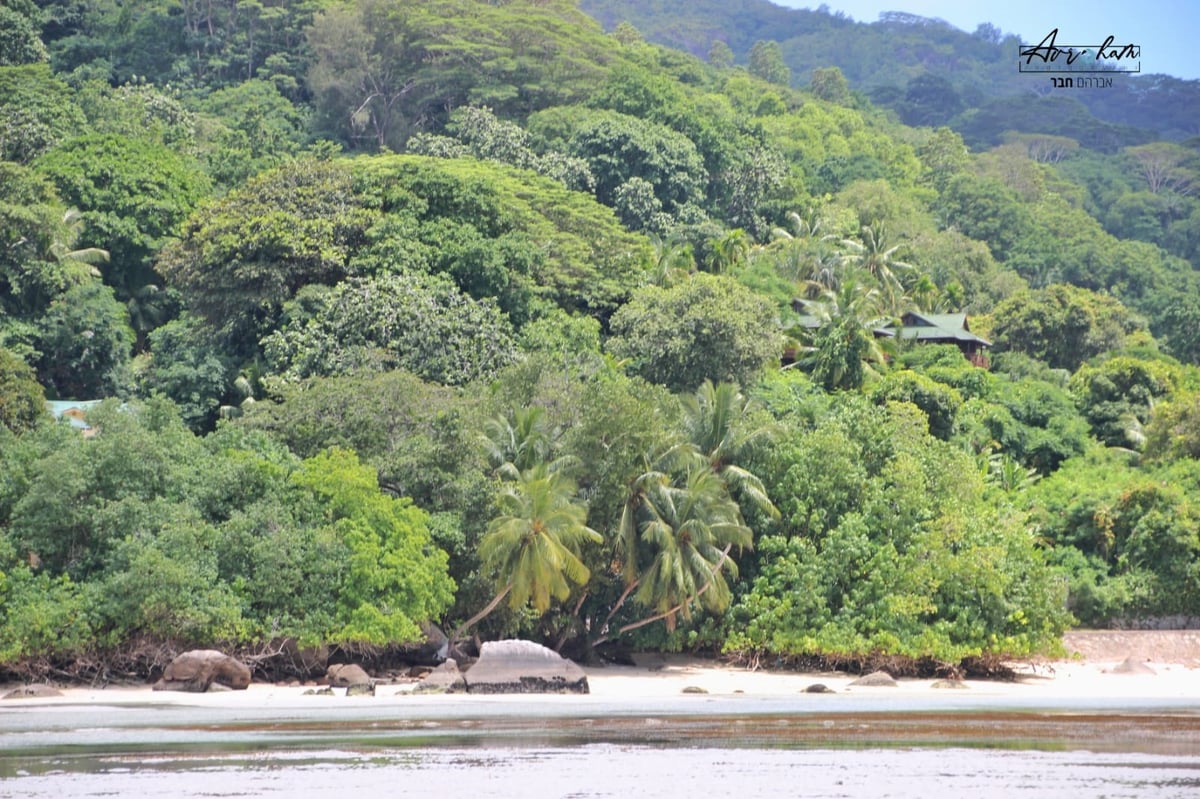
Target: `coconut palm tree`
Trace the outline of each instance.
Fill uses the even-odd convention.
[[[730,497],[721,479],[711,470],[694,464],[685,474],[673,476],[661,470],[649,469],[636,479],[621,519],[619,534],[626,589],[608,615],[594,644],[662,619],[673,630],[679,616],[690,618],[692,607],[696,604],[718,613],[727,606],[731,595],[725,575],[736,576],[737,567],[730,555],[732,548],[750,548],[753,532],[743,523],[739,507]],[[609,633],[608,624],[630,595],[652,614]]]
[[[591,574],[581,557],[581,548],[588,543],[602,543],[602,537],[586,525],[587,507],[575,501],[576,487],[573,481],[541,464],[523,472],[513,481],[503,484],[496,500],[497,512],[480,543],[479,554],[482,570],[496,575],[497,594],[487,605],[457,628],[450,638],[450,651],[461,634],[489,614],[507,598],[510,608],[519,609],[530,603],[538,611],[546,611],[554,600],[565,601],[575,585],[585,585]]]
[[[486,457],[497,476],[507,480],[516,480],[523,473],[545,462],[551,453],[554,442],[544,408],[536,407],[514,408],[511,415],[500,415],[487,420],[480,440]]]
[[[872,276],[878,284],[884,303],[884,309],[891,314],[898,314],[904,297],[904,288],[897,273],[910,271],[914,268],[896,257],[903,245],[888,246],[887,233],[882,223],[873,226],[863,226],[862,231],[862,241],[847,238],[841,242],[848,251],[844,257],[846,263],[857,267]]]
[[[848,279],[837,291],[824,292],[823,301],[808,303],[805,307],[821,321],[806,355],[797,361],[828,391],[860,388],[867,378],[886,365],[889,344],[875,333],[893,320],[884,311],[884,304],[879,291]]]
[[[690,245],[676,241],[662,239],[653,234],[649,237],[653,248],[647,268],[647,282],[664,288],[668,288],[684,281],[694,272],[696,267],[694,255]]]
[[[773,518],[779,514],[759,478],[739,464],[754,444],[770,439],[774,431],[770,425],[754,426],[750,419],[755,402],[743,395],[736,384],[706,381],[694,393],[681,398],[684,433],[700,464],[713,472],[721,481],[732,496],[742,498]]]

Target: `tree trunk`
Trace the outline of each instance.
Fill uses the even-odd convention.
[[[480,611],[457,627],[449,637],[447,647],[447,658],[451,655],[461,635],[468,629],[491,613],[504,599],[511,591],[513,586],[511,581]]]

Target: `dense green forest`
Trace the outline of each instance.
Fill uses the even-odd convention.
[[[716,652],[750,661],[864,663],[883,656],[954,666],[1054,650],[1067,627],[1194,622],[1200,611],[1200,176],[1194,105],[1176,103],[1157,121],[1099,120],[1077,102],[1075,124],[1051,131],[952,86],[918,57],[905,61],[891,93],[829,61],[789,65],[794,40],[816,23],[867,50],[900,34],[813,12],[772,11],[753,31],[717,16],[676,20],[702,56],[652,43],[604,3],[557,0],[88,0],[0,0],[0,672],[110,679],[160,666],[163,652],[199,645],[260,652],[285,642],[378,655],[422,638],[432,622],[458,639],[527,636],[582,659],[616,646]],[[964,324],[991,346],[978,353],[903,335],[910,314]],[[895,19],[910,45],[966,35]],[[86,402],[86,424],[52,417],[46,399]]]

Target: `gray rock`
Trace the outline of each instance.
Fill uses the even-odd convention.
[[[826,685],[821,683],[816,683],[808,686],[802,691],[805,693],[815,693],[819,694],[824,693],[836,693]]]
[[[347,686],[346,697],[358,696],[375,695],[375,688],[373,684],[369,683],[358,683]]]
[[[969,687],[964,681],[955,679],[941,679],[932,683],[930,687],[934,689],[968,689]]]
[[[60,691],[45,684],[31,684],[16,688],[10,691],[3,696],[4,699],[12,699],[35,698],[58,697],[63,695]]]
[[[483,643],[478,661],[466,673],[465,677],[468,693],[589,693],[587,677],[580,667],[547,648],[532,642],[516,640]]]
[[[450,658],[428,673],[414,688],[414,693],[461,693],[467,691],[467,683],[454,658]]]
[[[216,650],[192,650],[178,655],[165,669],[162,678],[152,688],[156,691],[168,690],[201,693],[208,691],[214,683],[236,690],[244,690],[250,685],[251,673],[249,667],[237,660]]]
[[[336,664],[328,667],[327,675],[330,685],[334,687],[347,687],[361,685],[371,685],[372,681],[369,675],[359,666],[355,664]]]
[[[852,687],[897,687],[898,683],[887,673],[882,671],[877,671],[859,678],[848,684]]]
[[[303,692],[303,695],[311,695],[330,696],[334,695],[333,689],[328,687],[318,688],[320,689],[310,688]]]
[[[708,694],[707,689],[699,686],[685,686],[681,692],[685,694]]]
[[[1127,658],[1121,663],[1110,670],[1110,673],[1117,674],[1144,675],[1155,675],[1157,672],[1143,661],[1132,656]]]

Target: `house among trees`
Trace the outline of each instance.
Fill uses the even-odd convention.
[[[968,360],[975,365],[987,368],[988,362],[986,351],[992,344],[970,331],[966,313],[940,314],[929,314],[921,312],[908,311],[901,318],[901,325],[897,331],[892,325],[875,332],[899,336],[903,340],[914,340],[919,343],[950,344],[956,345]]]
[[[902,315],[899,326],[888,324],[871,328],[875,338],[898,338],[904,341],[915,341],[921,344],[952,344],[958,347],[963,354],[973,365],[986,368],[990,365],[985,351],[991,347],[991,343],[970,331],[966,313],[937,314],[914,311],[908,311]],[[824,322],[821,317],[808,312],[805,302],[798,299],[793,301],[793,307],[799,315],[798,326],[811,331],[819,329]],[[786,364],[795,361],[795,350],[786,351],[782,362]]]

